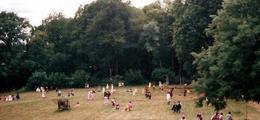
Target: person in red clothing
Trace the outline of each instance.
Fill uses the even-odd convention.
[[[216,112],[211,118],[211,120],[221,120],[220,117],[220,116],[219,112]]]
[[[129,102],[126,106],[125,111],[131,111],[133,109],[133,105],[131,101],[129,101]]]

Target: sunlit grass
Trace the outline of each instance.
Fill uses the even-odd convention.
[[[181,96],[183,89],[175,89],[174,92],[173,101],[181,100],[183,107],[181,114],[173,113],[170,109],[172,107],[166,104],[165,96],[165,92],[157,90],[152,90],[152,100],[145,99],[141,92],[142,87],[138,87],[138,93],[135,97],[126,91],[129,87],[125,88],[116,88],[116,92],[111,97],[115,97],[120,104],[120,110],[115,110],[111,108],[111,105],[105,106],[103,103],[103,96],[100,91],[95,94],[95,100],[91,101],[87,101],[86,97],[88,90],[84,89],[76,89],[75,92],[76,96],[69,98],[71,105],[72,109],[70,111],[58,112],[57,109],[56,99],[57,99],[55,91],[48,92],[47,98],[43,99],[39,93],[33,92],[21,93],[21,100],[12,102],[0,102],[0,120],[178,120],[182,115],[186,116],[187,120],[194,120],[197,112],[201,112],[205,120],[209,120],[214,111],[213,107],[208,107],[196,108],[194,102],[196,94],[192,92],[185,97]],[[235,120],[242,120],[245,118],[246,104],[242,102],[228,101],[228,106],[223,111],[225,115],[228,111],[231,111]],[[248,118],[251,120],[260,120],[260,114],[259,107],[254,107],[248,106]],[[134,110],[130,112],[122,111],[128,101],[132,101],[134,104]],[[81,102],[80,103],[80,107],[75,107],[77,101]],[[63,90],[63,95],[67,95],[67,90]]]

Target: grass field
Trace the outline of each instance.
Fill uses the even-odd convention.
[[[212,107],[208,107],[196,108],[194,104],[194,100],[196,99],[196,94],[192,92],[188,94],[188,96],[184,97],[179,95],[184,91],[181,89],[175,89],[174,92],[173,101],[181,100],[183,106],[182,113],[179,114],[171,112],[171,106],[167,105],[165,99],[165,92],[157,90],[152,90],[152,100],[145,99],[141,92],[142,87],[138,87],[138,93],[135,97],[126,91],[129,87],[125,88],[115,88],[116,92],[111,96],[116,98],[121,106],[120,110],[112,110],[111,105],[105,106],[103,103],[103,96],[100,91],[95,94],[95,100],[91,101],[86,100],[87,89],[76,89],[75,92],[76,96],[69,98],[71,105],[72,109],[69,111],[57,112],[57,103],[56,105],[57,96],[55,91],[52,91],[47,94],[47,98],[43,99],[40,93],[32,92],[22,93],[21,96],[22,99],[18,101],[8,102],[0,102],[0,120],[179,120],[182,115],[184,114],[188,120],[194,120],[197,112],[202,112],[204,120],[209,120],[211,115],[214,113],[214,109]],[[223,110],[225,115],[228,111],[231,111],[235,120],[244,120],[245,118],[246,104],[242,102],[228,101],[227,108]],[[260,109],[259,105],[255,104],[247,104],[248,112],[248,116],[249,120],[260,120]],[[123,107],[124,107],[130,99],[134,105],[134,110],[130,112],[123,111]],[[75,107],[77,101],[81,102],[80,103],[80,107]],[[62,90],[64,96],[68,90]]]

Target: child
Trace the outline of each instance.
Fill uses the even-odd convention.
[[[113,109],[116,105],[117,104],[115,98],[112,98],[111,101]]]
[[[163,90],[163,86],[161,81],[159,81],[159,86],[160,90]]]
[[[111,100],[112,106],[115,110],[119,110],[120,105],[116,102],[115,98],[114,98]]]
[[[106,98],[109,99],[111,94],[109,91],[107,91],[104,93],[104,97],[108,97]]]
[[[94,95],[95,91],[93,90],[92,90],[88,92],[88,100],[93,100],[94,99]]]
[[[46,94],[44,89],[42,89],[42,93],[41,97],[44,98],[46,98]]]
[[[104,95],[105,91],[105,87],[102,87],[102,92]]]
[[[81,106],[80,105],[79,101],[77,101],[76,106],[77,107]]]
[[[70,90],[67,95],[69,96],[67,97],[71,97]]]
[[[132,93],[133,96],[135,96],[137,92],[137,88],[136,87]]]
[[[41,91],[39,87],[37,87],[36,90],[36,92],[41,92]]]
[[[131,101],[130,100],[125,109],[125,111],[131,111],[133,109],[133,105]]]
[[[183,95],[186,96],[187,92],[187,88],[186,90],[185,88],[184,93]]]
[[[171,99],[171,97],[169,91],[166,95],[167,104],[170,105]]]
[[[72,96],[76,95],[74,93],[74,89],[71,89],[70,92],[71,96]]]
[[[110,90],[113,95],[114,90],[114,86],[115,85],[111,84],[111,90]]]
[[[16,100],[19,100],[20,98],[19,92],[17,92],[16,96]]]
[[[115,109],[118,110],[120,109],[120,105],[118,104],[117,103]]]
[[[108,105],[108,97],[106,95],[104,98],[104,104],[107,105]]]
[[[179,120],[186,120],[185,115],[182,115],[182,118]]]
[[[169,92],[171,99],[173,96],[173,92],[174,88],[172,88],[167,92]]]
[[[58,90],[57,91],[57,96],[60,97],[62,93],[60,89]]]
[[[224,115],[222,111],[219,116],[219,118],[220,120],[224,120]]]
[[[12,95],[9,95],[8,97],[8,101],[13,101],[13,99]]]
[[[201,113],[198,113],[196,116],[196,120],[203,120]]]
[[[232,117],[231,112],[228,112],[227,116],[226,114],[226,119],[224,120],[233,120]]]
[[[107,83],[106,88],[107,89],[109,89],[109,85]]]
[[[219,117],[220,119],[219,115],[219,112],[216,112],[211,118],[210,120],[220,120]]]

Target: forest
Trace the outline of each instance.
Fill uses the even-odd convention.
[[[108,83],[112,83],[116,84],[121,81],[128,85],[141,85],[151,82],[156,84],[160,81],[172,84],[192,84],[196,91],[203,93],[207,96],[212,104],[216,104],[220,107],[225,105],[224,98],[252,100],[260,101],[260,6],[260,0],[186,0],[164,1],[164,3],[156,2],[148,5],[142,8],[137,8],[130,5],[130,2],[123,2],[120,0],[98,0],[96,1],[79,7],[73,18],[67,18],[61,13],[51,13],[46,19],[42,20],[42,24],[38,26],[32,26],[26,18],[19,17],[16,13],[1,11],[0,16],[0,89],[2,92],[20,88],[32,90],[39,86],[47,86],[51,88],[57,87],[62,88],[71,88],[84,87],[87,82],[92,86],[104,85]]]

